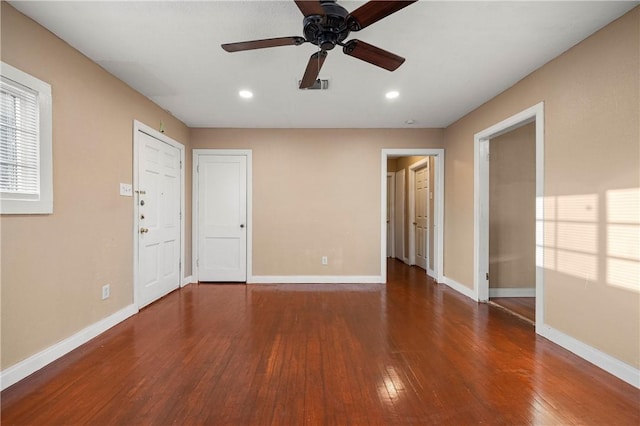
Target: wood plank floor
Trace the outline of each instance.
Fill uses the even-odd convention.
[[[535,297],[499,297],[497,298],[491,298],[490,301],[534,323],[535,323]]]
[[[248,425],[426,425],[430,424],[549,425],[585,424],[600,425],[638,425],[640,421],[640,391],[536,335],[528,323],[492,305],[475,303],[448,288],[425,278],[423,271],[390,260],[388,285],[191,285],[173,293],[2,393],[2,425],[43,425],[74,424],[108,425],[169,424]]]

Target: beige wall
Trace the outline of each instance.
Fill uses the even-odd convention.
[[[535,123],[531,123],[490,140],[489,184],[489,275],[491,288],[535,288],[535,208],[536,204],[535,159]]]
[[[640,7],[633,10],[533,73],[511,88],[455,123],[445,130],[446,159],[445,212],[445,275],[466,286],[473,287],[473,172],[474,134],[541,101],[545,102],[545,148],[544,173],[547,231],[544,263],[545,297],[545,319],[547,324],[636,368],[640,366],[640,293],[637,274],[626,273],[626,284],[620,275],[620,264],[637,268],[638,189],[640,185],[640,86],[639,82],[640,30]],[[627,222],[627,244],[615,238],[621,227],[607,222],[607,216]],[[626,251],[628,259],[621,263],[615,257]]]
[[[438,129],[191,129],[192,148],[253,149],[253,275],[354,275],[377,276],[380,272],[380,216],[381,148],[441,148],[443,131]],[[321,265],[321,256],[328,256],[328,266]]]
[[[52,85],[53,126],[54,213],[50,215],[2,215],[1,220],[1,284],[2,370],[133,303],[132,198],[119,196],[119,182],[132,183],[132,136],[134,118],[156,129],[164,120],[167,135],[185,144],[187,157],[190,162],[189,134],[186,126],[108,73],[42,27],[2,2],[1,41],[2,60]],[[102,284],[111,284],[111,297],[104,302],[100,298]]]
[[[398,160],[394,158],[395,159],[388,159],[387,162],[387,172],[394,172],[398,171]]]

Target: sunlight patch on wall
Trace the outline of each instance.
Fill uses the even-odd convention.
[[[539,197],[537,204],[536,262],[537,266],[547,269],[554,270],[583,279],[592,281],[598,278],[598,194],[583,194],[579,195]]]
[[[598,221],[598,198],[597,194],[584,194],[582,195],[561,196],[557,197],[557,218],[558,222],[565,221],[594,223]]]
[[[606,280],[609,285],[632,290],[640,293],[640,188],[628,188],[630,189],[610,190],[606,192],[606,206],[607,222],[606,226],[607,238]]]

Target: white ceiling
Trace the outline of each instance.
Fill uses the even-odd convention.
[[[636,1],[588,1],[498,2],[420,1],[348,37],[360,39],[406,58],[406,62],[395,72],[387,71],[343,54],[340,48],[330,51],[319,77],[331,80],[328,91],[301,91],[297,87],[309,57],[317,48],[310,44],[231,53],[222,50],[219,44],[265,38],[302,35],[302,15],[293,1],[257,1],[136,1],[114,2],[9,1],[13,6],[42,25],[191,127],[272,127],[389,128],[408,127],[406,120],[416,120],[412,127],[445,127],[509,87],[533,71],[640,3]],[[246,101],[238,96],[239,89],[251,89],[256,96]],[[339,1],[348,10],[352,11],[365,2]],[[391,102],[383,95],[390,90],[399,90],[400,96]]]

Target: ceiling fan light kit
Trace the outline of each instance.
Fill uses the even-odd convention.
[[[406,60],[402,57],[357,39],[345,41],[351,32],[360,30],[392,14],[417,1],[385,1],[373,0],[366,3],[350,13],[334,0],[295,0],[296,4],[304,16],[303,23],[303,31],[304,37],[296,36],[265,39],[225,44],[221,46],[226,52],[234,52],[290,45],[298,46],[307,42],[318,46],[318,51],[311,55],[303,77],[300,81],[299,88],[304,89],[314,88],[317,84],[323,89],[318,76],[329,51],[334,49],[336,45],[343,47],[343,53],[390,71],[394,71]]]

